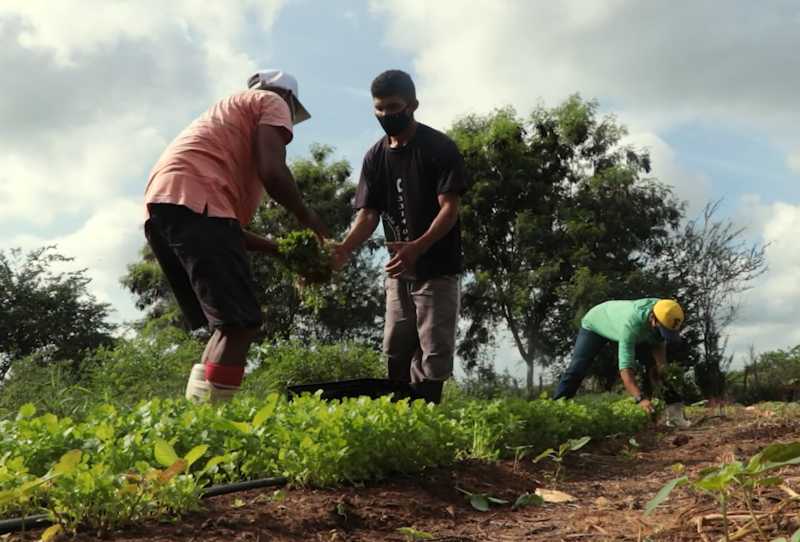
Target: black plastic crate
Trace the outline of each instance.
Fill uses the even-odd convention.
[[[326,400],[332,400],[365,396],[374,399],[391,394],[393,401],[404,399],[415,399],[420,398],[409,383],[385,379],[368,378],[315,383],[287,386],[287,396],[289,400],[304,393],[314,393],[322,389],[321,399]]]

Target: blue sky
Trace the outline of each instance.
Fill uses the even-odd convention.
[[[761,350],[800,344],[800,331],[791,324],[800,301],[800,257],[795,248],[800,219],[800,137],[796,89],[800,87],[800,4],[788,0],[754,4],[746,0],[652,3],[629,0],[570,0],[556,3],[536,0],[468,1],[382,0],[378,1],[312,0],[203,2],[194,0],[121,2],[92,0],[48,2],[6,0],[0,6],[0,69],[6,76],[0,90],[0,227],[4,233],[0,249],[55,243],[80,266],[89,268],[95,295],[114,304],[118,321],[137,317],[129,295],[116,282],[143,243],[141,197],[148,170],[174,135],[215,100],[242,87],[254,68],[279,67],[298,76],[301,97],[313,118],[297,127],[289,156],[304,156],[312,141],[330,144],[358,170],[364,150],[382,133],[372,115],[368,90],[372,78],[385,68],[406,68],[415,78],[421,103],[418,119],[445,130],[457,116],[511,104],[522,114],[541,102],[552,106],[574,92],[599,99],[602,111],[615,114],[630,130],[629,143],[650,148],[656,175],[698,211],[708,201],[724,198],[723,213],[746,228],[751,239],[772,242],[768,255],[770,270],[742,300],[741,318],[731,329],[731,350],[744,353],[751,343]],[[506,347],[499,355],[512,367],[518,357]]]

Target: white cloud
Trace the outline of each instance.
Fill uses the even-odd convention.
[[[591,0],[475,2],[466,10],[458,1],[375,0],[372,7],[390,23],[389,44],[413,54],[424,115],[446,122],[464,111],[485,110],[508,103],[527,109],[541,96],[549,104],[577,91],[587,96],[615,100],[611,107],[648,118],[647,125],[654,128],[701,116],[782,126],[787,132],[797,124],[796,89],[800,84],[800,60],[794,52],[800,43],[796,27],[800,8],[794,1],[772,2],[768,7],[746,2],[711,1],[699,3],[687,1],[660,3],[619,0],[598,3]]]
[[[742,298],[742,310],[738,319],[729,331],[731,351],[746,352],[751,344],[759,351],[791,347],[800,344],[800,327],[796,326],[797,309],[800,305],[800,253],[797,249],[797,233],[800,229],[800,206],[783,203],[764,204],[756,197],[749,197],[745,203],[747,212],[765,242],[769,244],[766,251],[768,270]]]
[[[144,237],[141,225],[144,210],[141,201],[117,198],[109,201],[95,212],[79,229],[65,235],[48,238],[23,234],[4,241],[5,248],[22,247],[25,251],[48,245],[55,245],[57,253],[74,258],[74,261],[63,265],[64,269],[87,269],[87,276],[92,279],[90,290],[99,301],[111,303],[116,311],[112,316],[113,320],[118,322],[131,320],[140,317],[133,304],[133,297],[119,285],[119,280],[126,272],[127,263],[134,261],[144,241]]]
[[[260,21],[259,29],[268,29],[281,3],[246,1],[236,4],[188,1],[164,3],[156,2],[5,2],[0,5],[0,71],[17,76],[2,90],[0,138],[5,150],[0,161],[0,222],[30,221],[42,226],[64,213],[87,212],[134,181],[144,186],[145,176],[163,146],[191,119],[215,99],[242,87],[257,63],[243,51],[242,34],[252,20]]]
[[[623,143],[646,149],[650,154],[653,167],[652,175],[661,181],[672,186],[677,197],[687,202],[687,216],[692,217],[697,215],[711,198],[712,184],[708,177],[698,173],[689,171],[680,165],[673,149],[663,139],[653,132],[643,131],[632,132],[623,141]]]
[[[791,171],[800,174],[800,146],[792,151],[787,155],[787,165]]]
[[[0,5],[0,73],[6,74],[0,94],[0,146],[0,226],[6,234],[0,247],[33,246],[56,243],[61,254],[76,257],[75,266],[88,268],[92,291],[100,300],[112,302],[117,309],[116,321],[136,316],[130,296],[117,283],[127,263],[134,260],[144,240],[141,230],[143,215],[140,196],[144,189],[147,173],[166,144],[192,119],[215,100],[245,86],[248,75],[270,56],[270,50],[258,50],[254,58],[246,48],[246,38],[254,32],[268,32],[284,0],[241,0],[237,2],[205,2],[198,0],[152,1],[63,0],[55,3],[41,0],[4,0]]]

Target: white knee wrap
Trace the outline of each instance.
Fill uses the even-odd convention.
[[[203,364],[196,364],[192,367],[188,381],[185,395],[187,399],[196,402],[216,402],[227,401],[231,399],[239,389],[239,387],[227,387],[215,385],[207,381],[205,377],[205,368]]]

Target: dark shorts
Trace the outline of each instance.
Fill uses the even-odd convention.
[[[210,217],[196,213],[184,206],[168,204],[149,204],[150,217],[144,227],[146,237],[170,285],[180,307],[192,330],[207,326],[212,328],[227,327],[251,328],[260,326],[263,318],[255,293],[255,287],[240,225],[236,219]]]

